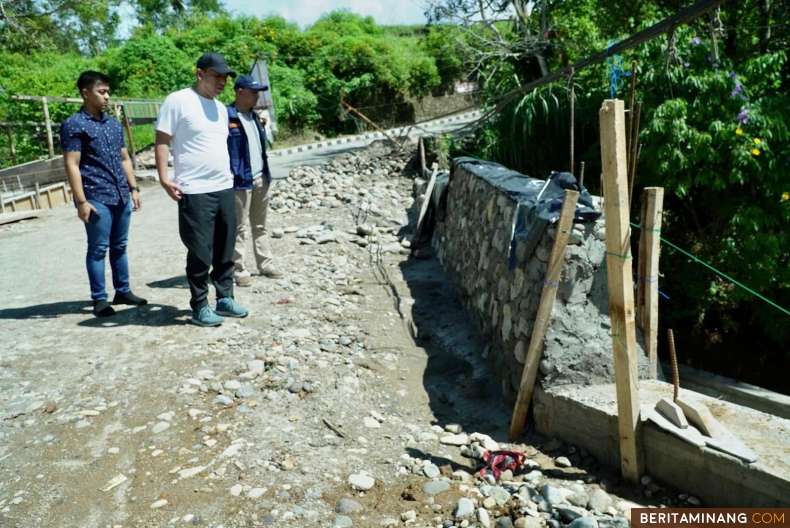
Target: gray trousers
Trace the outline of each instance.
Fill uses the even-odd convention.
[[[234,277],[251,276],[246,264],[247,219],[252,233],[253,250],[258,271],[262,273],[273,263],[273,255],[271,251],[268,232],[266,226],[267,214],[271,195],[270,190],[272,186],[264,176],[253,180],[253,190],[234,190],[237,228],[235,245],[233,254],[234,268]]]

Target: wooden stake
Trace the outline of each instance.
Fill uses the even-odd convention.
[[[633,201],[633,192],[638,154],[638,141],[642,103],[640,100],[636,105],[634,126],[632,133],[628,162],[629,208]]]
[[[424,138],[420,137],[419,140],[420,168],[421,166],[420,178],[424,178],[426,170],[426,160],[424,144]]]
[[[642,199],[641,228],[639,247],[637,298],[637,319],[644,332],[647,353],[650,363],[650,375],[653,379],[657,378],[658,290],[660,243],[660,231],[661,227],[664,189],[659,187],[644,188]]]
[[[6,125],[6,131],[8,136],[9,142],[10,153],[13,165],[17,165],[18,161],[16,153],[14,139],[11,127],[10,125]]]
[[[572,67],[570,75],[570,167],[569,172],[572,174],[576,174],[575,167],[575,158],[574,154],[575,146],[575,81],[574,77],[575,71]]]
[[[49,158],[51,159],[55,157],[54,148],[52,129],[47,99],[45,96],[41,98],[47,136],[47,143],[49,154]]]
[[[628,188],[624,104],[622,100],[605,100],[599,114],[601,131],[604,207],[607,255],[606,260],[608,284],[618,411],[618,421],[622,475],[630,483],[638,482],[644,471],[644,461],[641,443],[640,404],[637,367],[632,260],[630,253],[629,205]]]
[[[0,194],[0,213],[5,213],[5,205],[2,194]]]
[[[343,101],[342,103],[350,113],[351,112],[354,113],[364,121],[373,127],[400,149],[404,147],[396,141],[384,130],[361,113],[357,110],[347,103]]]
[[[415,240],[419,243],[420,238],[422,233],[424,217],[427,211],[435,183],[438,170],[438,163],[433,163],[431,168],[432,170],[432,174],[430,178],[424,195],[418,219]]]
[[[635,96],[636,74],[636,70],[637,64],[636,60],[632,60],[630,82],[628,119],[629,117],[628,125],[626,130],[627,146],[627,156],[629,156],[629,163],[628,165],[630,168],[631,141],[634,121],[634,108]]]
[[[36,180],[35,185],[35,189],[36,207],[40,209],[42,208],[41,201],[40,184]]]
[[[132,134],[131,125],[123,106],[120,106],[121,112],[123,119],[124,125],[127,135],[129,141],[130,151],[129,153],[131,158],[132,164],[135,171],[138,169],[136,158],[136,154],[135,147]]]
[[[511,441],[518,437],[522,432],[527,415],[543,349],[543,342],[550,320],[565,258],[565,252],[569,235],[572,225],[579,193],[571,190],[565,190],[562,207],[554,244],[548,265],[543,289],[537,314],[523,371],[518,395],[510,426],[509,436]]]

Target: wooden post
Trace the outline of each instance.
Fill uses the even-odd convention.
[[[660,232],[662,220],[664,189],[659,187],[644,188],[642,199],[641,228],[639,247],[638,278],[637,295],[637,319],[644,332],[646,348],[650,364],[650,374],[653,379],[657,379],[657,345],[658,323],[658,284],[659,276]]]
[[[607,255],[606,259],[618,412],[618,425],[622,475],[628,482],[637,483],[642,475],[644,468],[644,457],[641,442],[640,403],[637,366],[632,259],[630,254],[629,195],[624,106],[623,100],[605,100],[599,114],[601,131],[604,207]]]
[[[6,131],[8,136],[9,142],[9,146],[11,158],[13,165],[17,165],[18,161],[16,153],[14,139],[12,130],[10,125],[6,125]]]
[[[423,227],[423,221],[428,208],[432,193],[435,183],[438,170],[438,163],[432,163],[432,174],[427,185],[423,198],[418,219],[415,237],[416,241],[419,243]]]
[[[54,148],[52,129],[47,99],[46,97],[42,97],[41,100],[42,104],[46,130],[47,136],[47,143],[49,154],[49,158],[51,159],[55,157]]]
[[[0,194],[0,213],[5,213],[5,206],[2,194]]]
[[[131,124],[126,114],[125,109],[122,105],[121,108],[121,113],[123,117],[123,121],[129,142],[130,152],[129,152],[134,170],[136,171],[138,168],[136,158],[136,154],[135,147],[132,134]]]
[[[40,184],[36,180],[35,185],[35,194],[36,208],[42,209],[41,203],[41,201]]]
[[[420,174],[420,178],[424,178],[426,170],[426,161],[424,143],[424,138],[420,136],[419,140],[419,144],[420,166],[421,170]]]
[[[509,435],[511,442],[521,434],[528,411],[543,349],[543,341],[549,325],[564,262],[568,238],[571,230],[579,193],[571,190],[565,190],[561,212],[554,243],[548,265],[543,288],[524,367],[517,399],[510,426]]]

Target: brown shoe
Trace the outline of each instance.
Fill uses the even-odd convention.
[[[245,276],[240,276],[236,278],[236,285],[242,287],[248,287],[252,285],[252,281],[251,276],[247,275],[243,275]]]
[[[273,266],[270,266],[261,271],[261,275],[270,278],[281,278],[284,276],[283,273],[278,270]]]

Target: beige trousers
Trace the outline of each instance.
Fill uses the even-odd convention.
[[[251,229],[254,254],[258,271],[263,272],[272,265],[273,259],[266,227],[267,212],[269,207],[271,186],[265,177],[259,177],[253,181],[253,190],[235,190],[235,203],[237,227],[237,233],[233,256],[234,266],[234,278],[251,275],[245,264],[247,231],[247,218]]]

